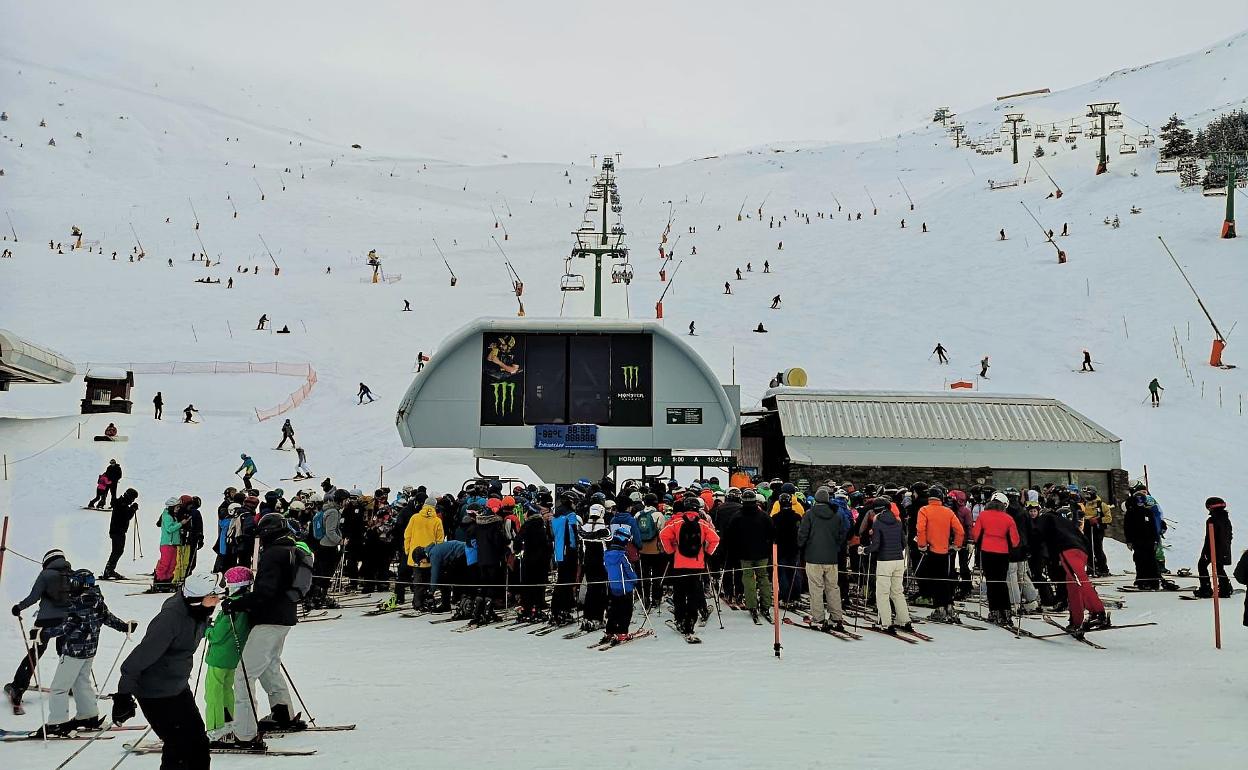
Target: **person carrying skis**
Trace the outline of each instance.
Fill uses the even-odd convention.
[[[306,544],[296,543],[286,519],[279,513],[264,514],[256,525],[255,532],[261,543],[261,551],[251,590],[235,600],[227,600],[222,608],[226,613],[247,612],[251,626],[234,680],[235,707],[229,731],[235,736],[231,746],[262,750],[266,747],[259,735],[260,729],[303,730],[307,724],[296,714],[292,716],[292,700],[283,675],[281,656],[287,636],[298,621],[298,605],[310,589],[313,557]],[[253,682],[258,679],[264,688],[270,705],[271,714],[258,722],[252,704],[254,700]]]
[[[932,614],[936,620],[945,621],[957,615],[952,606],[952,586],[949,580],[949,550],[963,548],[966,533],[955,513],[943,504],[945,492],[942,487],[934,485],[927,490],[927,504],[918,509],[916,520],[915,542],[920,554],[919,562],[914,569],[920,581],[920,592],[929,597],[934,608]]]
[[[821,485],[814,494],[815,502],[802,518],[798,530],[797,543],[805,551],[806,571],[810,589],[810,616],[808,622],[824,631],[845,631],[838,571],[839,556],[847,535],[845,520],[840,511],[831,504],[831,488]]]
[[[123,725],[141,709],[153,731],[162,742],[162,767],[208,768],[210,764],[209,742],[190,684],[195,652],[203,638],[208,620],[220,600],[215,578],[203,573],[188,580],[177,594],[166,599],[156,617],[152,619],[142,640],[121,664],[117,692],[113,695],[112,718],[114,725]]]
[[[276,449],[283,449],[287,441],[289,440],[292,446],[296,446],[293,427],[289,419],[286,419],[283,424],[281,429],[282,437],[281,441]]]
[[[1165,390],[1159,383],[1159,379],[1155,377],[1150,382],[1148,386],[1152,407],[1159,407],[1160,403],[1160,392]]]
[[[358,399],[357,405],[362,404],[365,397],[368,397],[370,403],[375,400],[368,386],[361,382],[359,384]]]
[[[212,744],[231,746],[227,724],[235,708],[234,685],[237,669],[250,627],[248,616],[245,612],[236,611],[231,614],[219,613],[208,626],[205,633],[208,645],[204,660],[206,670],[204,695],[205,699],[204,716],[205,728]],[[237,601],[249,590],[253,577],[252,570],[243,566],[235,566],[226,571],[224,576],[227,596],[231,601]]]
[[[1206,521],[1203,545],[1197,565],[1200,584],[1193,594],[1198,598],[1212,598],[1213,592],[1209,569],[1212,563],[1210,535],[1210,526],[1212,527],[1213,545],[1216,552],[1216,563],[1214,567],[1217,573],[1219,598],[1227,598],[1232,595],[1233,587],[1227,578],[1225,566],[1232,563],[1231,551],[1233,532],[1225,501],[1221,497],[1208,497],[1204,504],[1209,517]]]
[[[28,595],[12,607],[12,615],[19,618],[23,611],[37,602],[39,607],[31,632],[39,631],[28,649],[24,653],[10,683],[3,687],[16,713],[21,713],[22,696],[29,687],[33,671],[32,660],[36,664],[46,650],[49,639],[53,637],[53,629],[64,621],[68,614],[71,599],[67,588],[72,567],[60,549],[51,549],[45,553],[41,561],[41,570],[36,578]]]
[[[889,499],[884,497],[877,497],[868,503],[868,510],[873,517],[870,532],[870,543],[866,549],[876,560],[875,598],[881,628],[896,634],[898,629],[909,631],[913,630],[904,590],[905,569],[904,565],[905,533]]]
[[[759,624],[759,612],[770,622],[768,607],[772,600],[772,589],[768,566],[773,538],[772,518],[762,511],[758,504],[756,494],[750,489],[742,494],[741,510],[731,523],[731,531],[725,531],[724,536],[730,539],[738,556],[743,579],[745,605],[753,622]]]
[[[138,493],[135,489],[129,488],[120,498],[113,503],[108,533],[111,541],[111,551],[105,568],[100,577],[104,579],[124,580],[124,577],[116,572],[116,566],[123,552],[130,523],[137,513],[138,507],[137,501]]]
[[[161,420],[163,413],[163,405],[164,405],[162,393],[159,390],[153,400],[154,412],[154,419]]]
[[[663,529],[660,535],[663,550],[673,557],[672,580],[674,591],[674,612],[677,629],[690,644],[700,642],[694,634],[694,629],[702,603],[701,577],[705,570],[706,554],[715,552],[720,542],[720,536],[710,524],[703,518],[697,505],[688,499],[682,499],[676,506],[676,513]]]
[[[49,636],[58,637],[58,651],[61,656],[49,689],[48,722],[44,730],[48,736],[65,736],[76,730],[95,730],[103,724],[103,717],[98,714],[98,700],[94,686],[92,670],[102,625],[129,635],[139,626],[135,621],[123,622],[110,612],[95,581],[95,577],[89,570],[77,570],[69,575],[67,586],[70,597],[68,613],[64,622],[50,630]],[[69,719],[69,697],[72,692],[77,713],[74,719]]]
[[[1066,631],[1078,638],[1093,628],[1108,625],[1108,619],[1103,604],[1086,572],[1087,558],[1084,538],[1080,528],[1084,518],[1076,505],[1073,509],[1063,502],[1056,510],[1045,510],[1035,519],[1037,535],[1044,543],[1051,557],[1056,559],[1065,574],[1065,589],[1070,618]],[[1085,609],[1089,615],[1085,621]]]
[[[1006,510],[1009,504],[1008,496],[1001,492],[995,492],[973,525],[972,538],[980,555],[989,603],[989,622],[1004,625],[1011,625],[1011,604],[1007,578],[1011,554],[1021,543],[1016,523]]]
[[[939,341],[933,352],[938,358],[938,363],[943,364],[948,364],[949,360],[946,354],[947,352],[946,348]]]
[[[628,639],[633,611],[633,595],[636,586],[637,576],[628,560],[627,547],[632,541],[634,534],[628,524],[622,524],[614,529],[604,555],[604,567],[608,582],[609,594],[605,632],[599,644],[613,643],[618,644]]]
[[[244,488],[249,492],[254,492],[255,488],[251,484],[251,480],[257,471],[257,468],[253,460],[245,453],[241,453],[240,456],[242,462],[235,472],[235,474],[243,473],[242,479],[244,484]]]

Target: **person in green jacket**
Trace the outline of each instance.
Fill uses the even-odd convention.
[[[205,726],[210,742],[215,743],[230,743],[229,724],[233,719],[235,670],[238,666],[250,627],[248,616],[244,611],[231,614],[218,614],[206,630],[205,635],[209,643],[205,656],[206,673],[205,684]],[[237,599],[249,590],[253,577],[252,571],[247,567],[237,566],[227,570],[225,577],[229,599]]]
[[[160,519],[161,535],[159,545],[159,558],[155,570],[155,589],[160,590],[172,590],[172,583],[176,562],[177,547],[181,544],[182,512],[183,505],[193,500],[188,496],[184,495],[180,497],[172,497],[167,500]]]

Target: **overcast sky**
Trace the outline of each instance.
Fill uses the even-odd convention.
[[[140,77],[159,80],[163,63],[173,60],[220,84],[248,87],[270,99],[310,99],[324,126],[326,111],[360,124],[360,134],[399,152],[416,122],[468,140],[487,135],[514,159],[575,160],[591,151],[618,148],[631,163],[667,162],[774,141],[873,139],[917,124],[939,104],[963,110],[1016,90],[1077,85],[1109,72],[1193,51],[1248,28],[1246,0],[1151,0],[1004,2],[998,0],[835,2],[700,0],[626,0],[618,3],[496,0],[323,2],[319,0],[177,3],[131,0],[122,3],[49,1],[37,3],[4,2],[0,12],[0,52],[50,65],[67,57],[120,67]]]

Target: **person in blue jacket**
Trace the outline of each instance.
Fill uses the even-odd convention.
[[[452,594],[455,585],[464,582],[462,578],[467,565],[467,548],[464,542],[456,540],[447,540],[442,542],[433,544],[425,548],[418,547],[413,551],[412,559],[417,562],[428,559],[430,566],[430,575],[429,582],[430,592],[437,588],[440,592],[440,603],[433,613],[442,613],[452,611]]]
[[[624,523],[617,527],[613,525],[613,532],[604,554],[603,559],[608,581],[609,596],[606,617],[605,633],[600,643],[604,644],[608,643],[617,644],[627,639],[633,611],[633,593],[636,585],[637,575],[627,557],[626,547],[633,540],[634,530]]]
[[[574,593],[578,580],[580,546],[578,532],[582,522],[574,509],[575,499],[573,495],[564,493],[550,523],[554,547],[554,559],[556,566],[556,584],[552,592],[551,607],[551,623],[557,625],[563,625],[571,622],[574,606]]]

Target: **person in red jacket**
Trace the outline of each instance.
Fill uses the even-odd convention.
[[[962,548],[965,540],[965,530],[954,511],[944,505],[945,490],[939,486],[934,485],[928,489],[928,504],[919,509],[916,526],[916,544],[922,554],[916,572],[921,581],[921,592],[930,598],[934,609],[932,615],[937,621],[948,621],[957,615],[952,607],[953,585],[950,579],[950,551]]]
[[[1008,626],[1011,622],[1010,596],[1007,581],[1010,553],[1021,543],[1016,523],[1006,510],[1010,500],[1001,492],[995,492],[973,526],[972,537],[981,556],[984,579],[986,583],[989,607],[989,621]]]
[[[692,635],[702,602],[702,576],[705,571],[706,555],[715,553],[721,539],[714,528],[702,515],[697,504],[688,499],[682,499],[676,506],[676,513],[660,533],[661,546],[665,552],[673,556],[670,582],[674,590],[674,613],[677,630],[690,641],[697,640]]]

